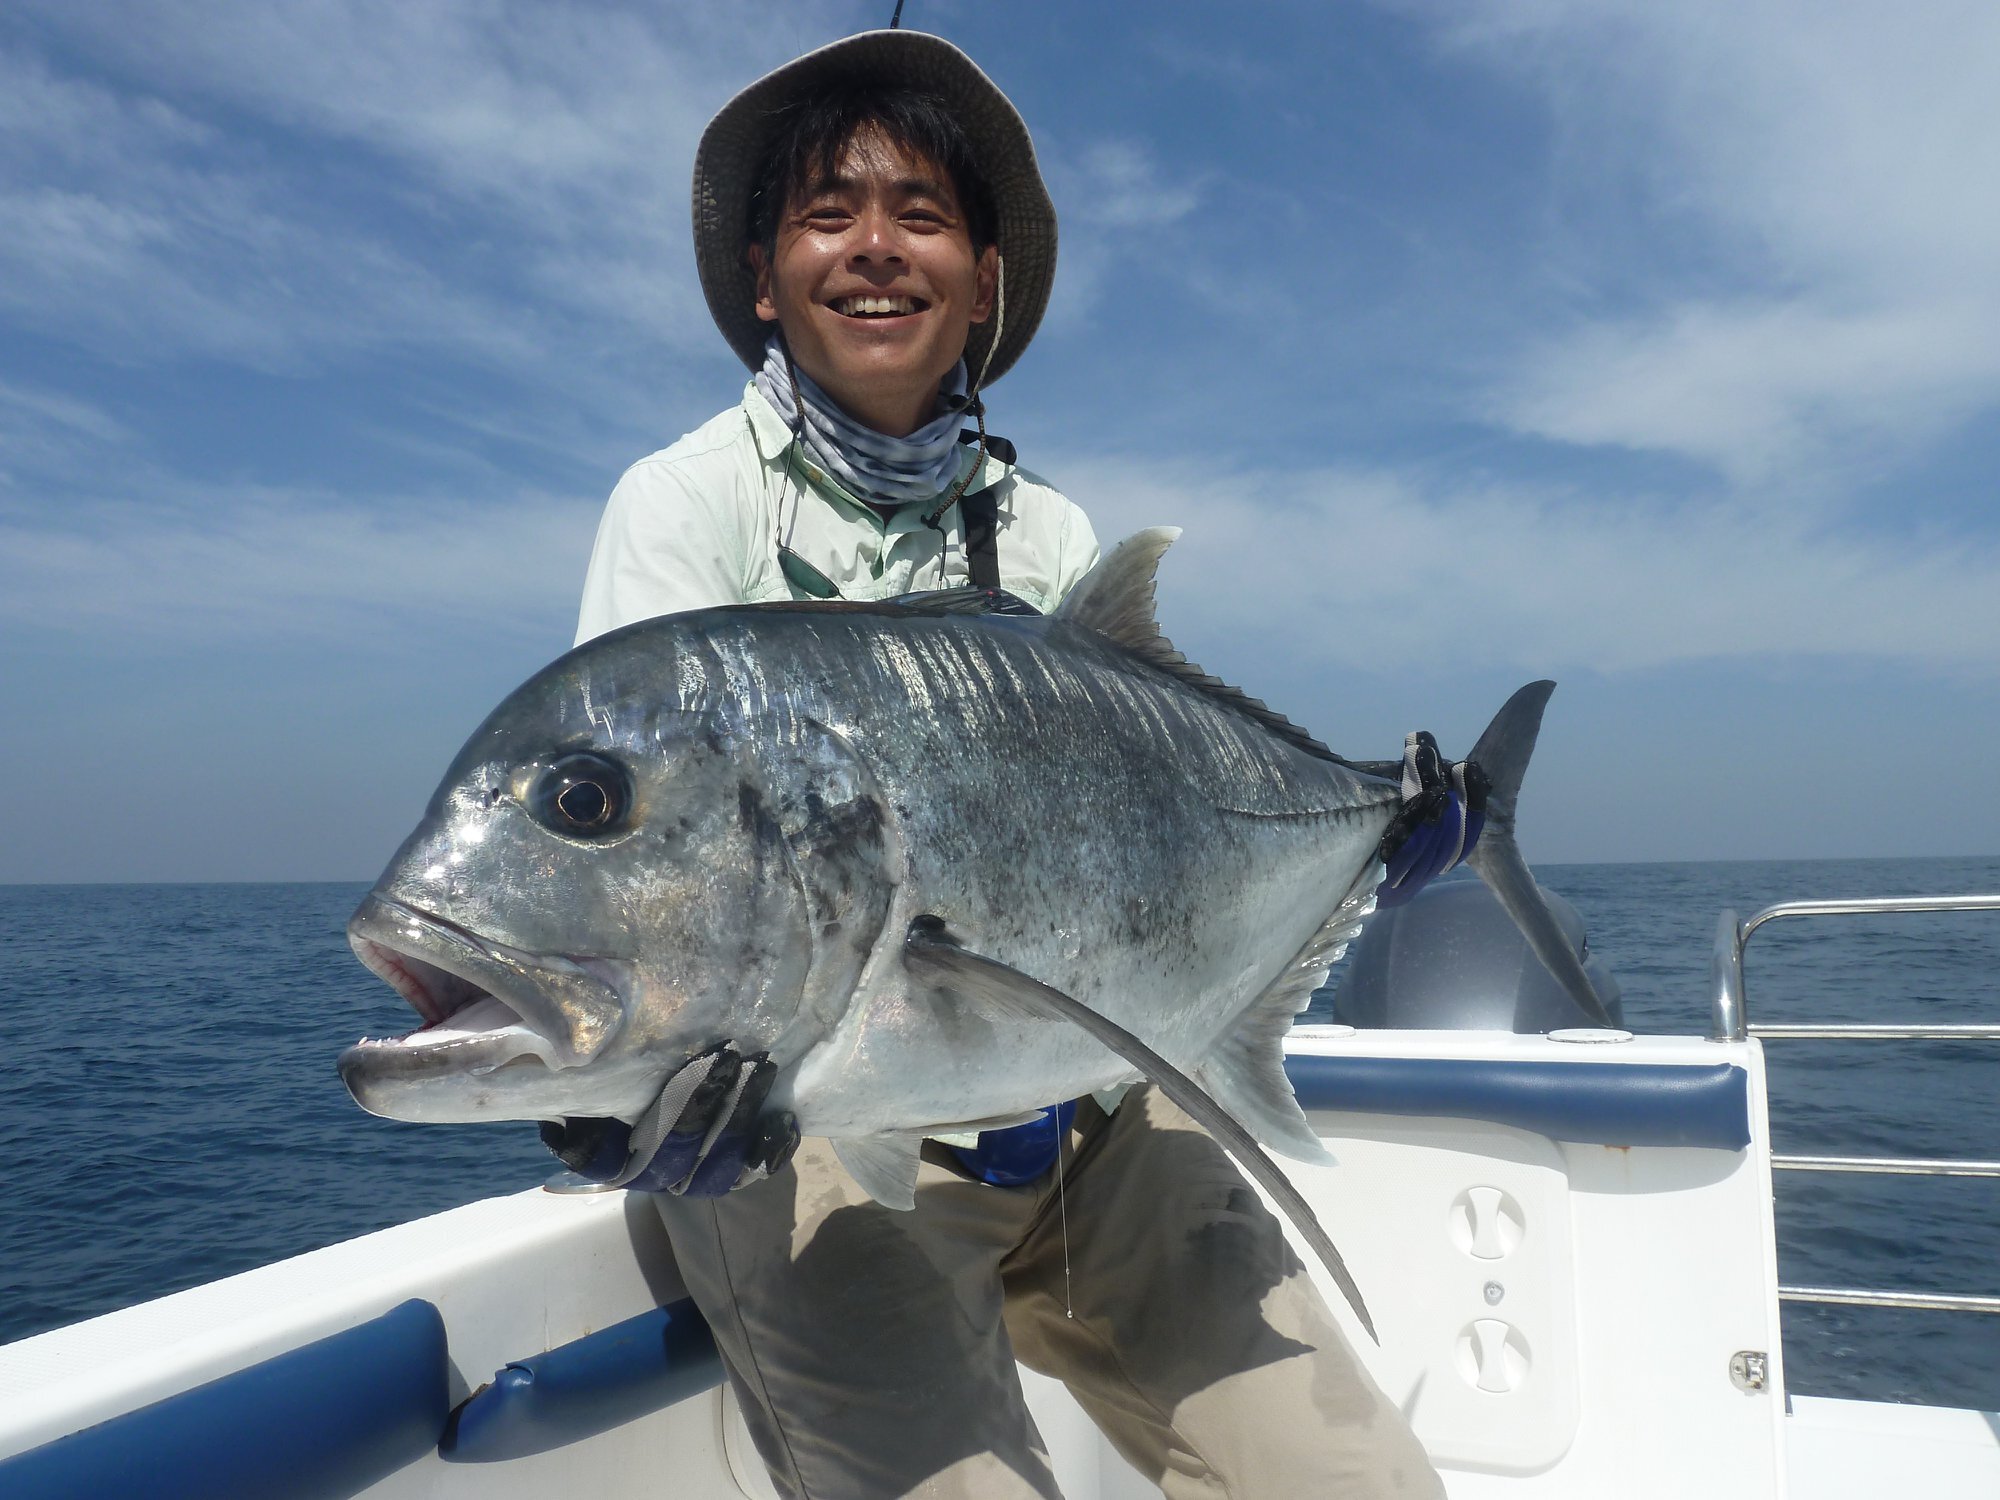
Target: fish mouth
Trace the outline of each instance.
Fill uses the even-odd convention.
[[[561,1071],[590,1063],[610,1041],[623,1017],[614,964],[603,960],[528,953],[392,898],[371,893],[348,923],[349,942],[360,961],[401,995],[423,1021],[419,1027],[395,1037],[363,1037],[342,1059],[361,1054],[420,1054],[437,1071],[483,1070],[517,1062]]]

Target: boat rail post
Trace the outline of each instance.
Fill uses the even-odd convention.
[[[1743,922],[1728,908],[1719,915],[1711,961],[1713,1019],[1711,1040],[1899,1041],[2000,1041],[2000,1023],[1907,1023],[1763,1024],[1749,1026],[1743,956],[1749,940],[1764,925],[1779,918],[1984,911],[2000,911],[2000,893],[1970,895],[1832,899],[1783,902],[1761,908]],[[1776,1171],[2000,1179],[2000,1160],[1809,1155],[1773,1152],[1769,1164]],[[2000,1295],[1943,1293],[1915,1290],[1777,1286],[1780,1302],[1826,1304],[2000,1314]]]
[[[1721,1042],[1741,1042],[1747,1039],[1747,1020],[1744,1003],[1743,966],[1744,931],[1733,908],[1724,908],[1719,915],[1711,961],[1712,1023],[1709,1040]]]

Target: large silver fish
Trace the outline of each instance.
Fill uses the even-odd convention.
[[[1152,530],[1126,541],[1050,616],[999,612],[975,589],[899,602],[720,608],[648,620],[586,643],[541,671],[497,708],[456,758],[425,815],[349,924],[356,952],[425,1018],[412,1035],[349,1048],[340,1072],[364,1109],[408,1121],[640,1117],[671,1072],[719,1041],[767,1053],[779,1071],[766,1107],[791,1109],[803,1134],[829,1137],[858,1180],[884,1203],[909,1205],[922,1136],[997,1124],[1152,1071],[1185,1075],[1276,1151],[1325,1160],[1282,1070],[1282,1037],[1372,902],[1380,841],[1401,800],[1396,782],[1349,766],[1284,719],[1184,662],[1154,623],[1154,573],[1174,531]],[[1513,803],[1550,684],[1519,693],[1473,752],[1494,783],[1478,867],[1588,1012],[1597,998],[1513,848]]]

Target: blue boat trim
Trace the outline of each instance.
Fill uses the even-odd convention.
[[[1744,1149],[1751,1139],[1747,1070],[1730,1063],[1694,1066],[1349,1056],[1288,1054],[1286,1067],[1301,1105],[1309,1110],[1470,1119],[1511,1126],[1559,1140],[1620,1146]]]
[[[145,1496],[152,1500],[332,1500],[353,1495],[432,1451],[449,1413],[449,1371],[444,1323],[435,1305],[412,1299],[380,1317],[0,1461],[0,1493],[14,1500],[78,1500],[82,1497]]]
[[[587,1438],[716,1386],[723,1378],[722,1365],[707,1324],[690,1300],[682,1299],[540,1354],[509,1364],[454,1412],[438,1449],[442,1457],[455,1462],[492,1462],[542,1452]]]

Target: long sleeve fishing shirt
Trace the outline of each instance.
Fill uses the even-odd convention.
[[[925,505],[905,505],[887,516],[854,498],[807,458],[778,414],[752,384],[740,404],[627,470],[614,489],[601,521],[584,585],[577,642],[654,615],[707,607],[816,597],[817,573],[849,600],[872,600],[970,582],[957,506],[940,517],[941,531],[924,525]],[[1004,586],[1044,612],[1051,610],[1099,558],[1095,534],[1080,508],[1032,473],[988,455],[967,490],[992,489],[998,503],[998,562]],[[779,553],[782,546],[797,559],[789,573]],[[974,464],[977,450],[967,446],[961,464]]]

